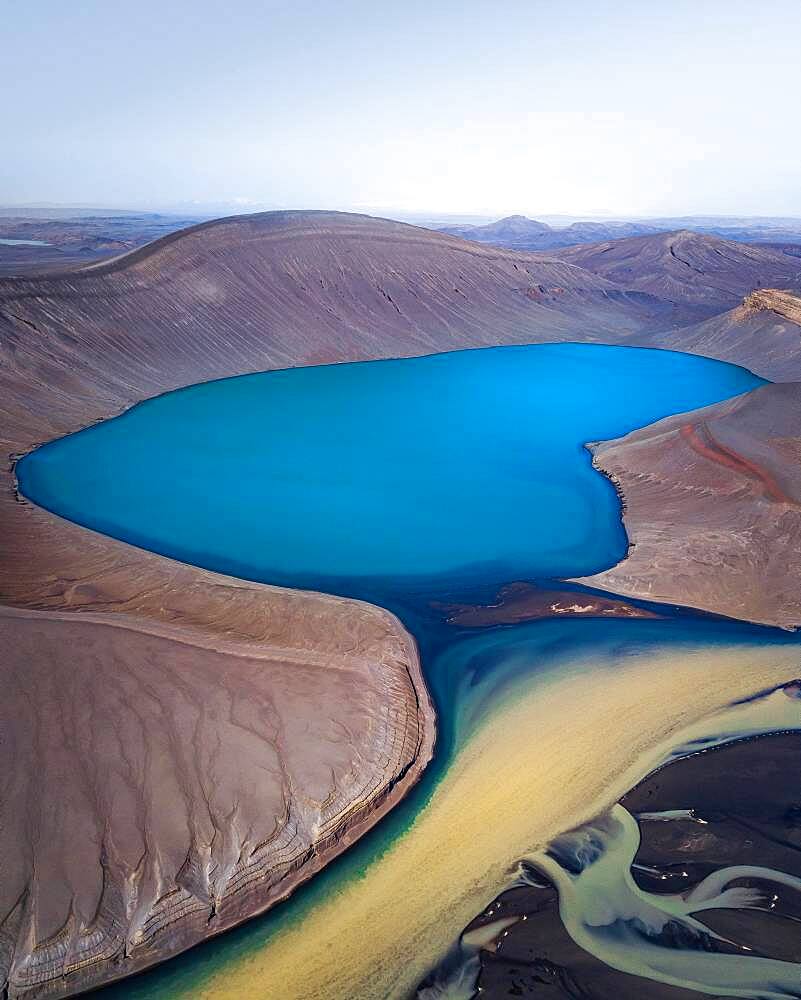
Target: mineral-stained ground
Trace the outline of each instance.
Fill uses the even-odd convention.
[[[109,261],[49,275],[0,278],[0,576],[0,868],[0,986],[10,997],[71,994],[152,964],[269,906],[339,852],[406,792],[431,756],[435,721],[413,641],[392,614],[354,601],[245,583],[171,561],[70,524],[28,503],[16,490],[14,460],[38,445],[119,413],[141,400],[192,383],[270,368],[413,355],[467,347],[568,340],[681,347],[683,332],[697,352],[738,362],[769,378],[801,378],[795,258],[688,236],[629,246],[599,263],[598,252],[555,257],[497,249],[391,222],[339,214],[289,212],[205,223]],[[596,448],[595,462],[620,483],[635,549],[597,585],[628,595],[668,600],[759,621],[798,624],[798,587],[776,568],[798,566],[798,481],[799,399],[796,387],[782,385]],[[664,542],[668,517],[681,527],[672,546],[652,548]],[[790,290],[750,297],[756,281]],[[694,262],[691,286],[672,249]]]

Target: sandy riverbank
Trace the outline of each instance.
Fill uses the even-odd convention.
[[[798,676],[799,652],[790,646],[662,648],[562,662],[525,685],[517,685],[469,738],[414,824],[361,879],[349,881],[298,924],[290,923],[260,948],[222,965],[201,985],[192,985],[192,995],[243,1000],[328,1000],[333,996],[357,996],[362,1000],[409,997],[424,974],[442,957],[464,927],[508,884],[513,863],[564,829],[579,824],[613,803],[659,760],[660,746],[676,731],[735,699]]]

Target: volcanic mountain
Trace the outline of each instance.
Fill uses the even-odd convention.
[[[794,338],[792,321],[768,309],[755,319],[751,306],[715,323],[720,333],[694,325],[737,305],[757,287],[801,286],[801,266],[793,257],[691,233],[633,239],[560,251],[558,257],[496,249],[395,222],[339,213],[282,212],[220,220],[183,230],[111,261],[49,276],[0,279],[0,392],[7,415],[0,436],[10,453],[78,427],[99,408],[104,416],[150,395],[208,378],[295,365],[405,356],[472,347],[569,340],[673,347],[695,344],[697,350],[751,366],[761,375],[766,336]],[[63,395],[57,411],[46,401],[57,388]],[[26,371],[23,400],[16,371]],[[782,377],[799,377],[795,368]]]
[[[468,240],[514,249],[531,249],[532,247],[549,246],[548,237],[553,231],[547,224],[519,215],[512,215],[485,225],[456,225],[441,227],[439,231],[447,234],[461,237]]]
[[[676,321],[673,304],[628,291],[569,263],[492,249],[396,223],[334,213],[280,213],[202,224],[101,264],[49,276],[0,279],[0,441],[9,460],[0,469],[0,637],[9,653],[0,663],[3,794],[0,798],[0,867],[11,876],[0,880],[0,989],[12,998],[70,994],[149,966],[274,904],[372,825],[414,782],[430,756],[435,724],[414,644],[397,620],[379,608],[344,599],[250,584],[181,564],[79,527],[27,502],[16,493],[14,460],[39,444],[113,416],[142,400],[183,385],[276,367],[425,353],[473,346],[575,338],[613,341]],[[118,744],[125,745],[125,775],[112,765]],[[169,723],[150,707],[152,701],[168,707]],[[220,778],[212,795],[205,780],[210,769]]]
[[[178,563],[78,527],[17,496],[14,461],[41,443],[108,418],[149,397],[184,385],[271,368],[419,354],[470,347],[565,340],[636,344],[671,337],[712,337],[698,323],[764,285],[797,287],[799,261],[770,252],[687,234],[598,245],[556,257],[502,250],[402,224],[344,214],[288,212],[236,218],[198,225],[101,264],[51,275],[0,279],[0,443],[9,460],[0,467],[0,604],[1,670],[0,869],[12,875],[0,880],[0,991],[12,998],[70,994],[149,966],[272,905],[339,852],[404,794],[431,756],[434,722],[414,643],[393,615],[361,602],[245,583]],[[800,496],[759,442],[722,440],[723,450],[703,437],[707,424],[692,425],[704,448],[677,426],[666,473],[681,475],[688,451],[737,479],[725,492],[727,527],[738,525],[743,476],[756,502],[786,514]],[[773,306],[755,308],[753,295],[727,328],[742,333],[733,360],[759,362],[764,341],[778,325],[792,339],[794,302],[774,292]],[[787,393],[771,446],[778,454],[794,434],[797,397]],[[641,469],[660,460],[660,441],[636,457]],[[735,411],[727,412],[711,429],[721,440]],[[631,594],[645,588],[630,564]],[[621,450],[621,479],[633,451]],[[211,771],[220,778],[211,792],[205,778]],[[114,769],[123,745],[125,768]]]
[[[206,227],[99,267],[43,279],[0,281],[0,438],[7,460],[0,467],[0,734],[0,995],[27,998],[73,994],[150,966],[275,904],[372,825],[414,784],[432,753],[434,716],[414,643],[398,620],[380,608],[343,598],[252,584],[182,564],[89,531],[29,503],[16,492],[15,459],[38,444],[110,417],[145,398],[180,385],[308,358],[314,327],[302,323],[311,271],[305,271],[299,242],[269,239],[274,220]],[[322,265],[332,282],[349,271],[347,240],[323,253]],[[354,313],[362,289],[352,289]]]
[[[649,218],[635,220],[580,220],[569,225],[552,227],[542,222],[515,215],[485,225],[453,224],[437,228],[441,231],[472,241],[521,250],[545,251],[588,243],[616,241],[631,237],[674,233],[680,230],[693,233],[714,235],[725,240],[759,245],[764,248],[798,256],[801,252],[801,219],[744,218],[704,216]]]
[[[70,393],[65,405],[81,408],[98,393],[96,365],[87,358],[103,358],[103,381],[115,375],[118,386],[137,386],[114,405],[198,380],[198,351],[204,351],[203,374],[207,378],[295,365],[416,355],[460,348],[574,339],[622,343],[631,334],[677,326],[706,315],[638,291],[629,292],[572,263],[490,248],[398,223],[347,214],[300,212],[245,216],[196,226],[104,263],[46,277],[0,279],[0,332],[4,361],[0,389],[8,400],[16,393],[8,374],[23,363],[49,391],[61,385]],[[36,424],[44,415],[29,394],[25,434],[44,440]],[[80,336],[82,354],[75,351],[75,336]]]
[[[633,289],[679,303],[694,304],[711,315],[736,306],[751,291],[763,287],[801,289],[801,268],[794,258],[774,251],[687,231],[637,237],[628,239],[578,246],[557,251],[552,256],[577,265],[626,289]]]

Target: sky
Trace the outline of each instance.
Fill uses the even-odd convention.
[[[97,0],[0,0],[0,77],[5,93],[0,103],[0,203],[81,203],[111,207],[202,209],[206,206],[325,208],[402,213],[617,215],[749,214],[801,216],[801,129],[797,123],[801,83],[801,0],[559,0],[392,0],[296,0],[284,3],[250,0],[139,0],[132,4]]]

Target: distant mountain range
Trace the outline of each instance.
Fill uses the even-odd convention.
[[[207,215],[186,215],[87,208],[82,206],[34,206],[0,207],[0,276],[58,270],[106,258],[141,246],[176,231],[209,219]],[[682,231],[719,236],[728,240],[759,244],[786,255],[801,257],[801,219],[697,216],[676,218],[601,220],[549,216],[546,222],[515,214],[491,223],[479,217],[426,219],[414,220],[419,226],[479,243],[519,251],[551,252],[570,247]]]
[[[7,209],[0,207],[0,276],[32,271],[51,270],[75,266],[132,249],[204,220],[197,217],[104,210],[92,215],[90,209],[76,210],[71,216],[66,209],[39,208]],[[14,245],[4,245],[2,241],[22,241]]]
[[[65,241],[58,246],[21,248],[39,259],[25,266],[28,277],[0,279],[0,306],[13,300],[16,321],[43,330],[80,329],[97,340],[97,355],[107,353],[115,331],[136,329],[149,343],[159,344],[159,364],[181,375],[186,347],[176,334],[163,340],[164,316],[179,313],[222,338],[232,325],[251,330],[253,338],[240,370],[417,354],[491,345],[575,340],[692,349],[698,353],[740,363],[772,379],[801,378],[801,258],[774,249],[684,230],[635,236],[520,254],[520,242],[537,232],[546,237],[559,230],[519,216],[480,230],[518,241],[512,249],[499,249],[422,228],[366,216],[320,212],[246,214],[177,231],[121,256],[118,248],[87,249],[88,238],[121,238],[130,245],[158,226],[168,227],[176,220],[154,217],[117,234],[104,220],[88,219],[85,227],[65,221],[21,234]],[[39,253],[61,251],[61,264],[46,277],[32,268],[52,268]],[[0,340],[14,345],[17,333],[2,326],[10,321],[0,309]],[[577,222],[570,231],[598,237],[598,222]],[[49,377],[53,385],[71,369],[65,360]],[[73,275],[68,271],[69,252],[79,237]],[[793,293],[789,299],[763,295],[765,288]],[[74,296],[73,282],[79,273],[82,296]],[[229,373],[227,357],[214,378]],[[36,364],[52,364],[48,352]],[[192,282],[183,280],[191,261]],[[122,357],[126,379],[130,361]]]
[[[719,236],[729,240],[751,243],[771,243],[784,251],[782,244],[801,246],[801,219],[781,218],[698,217],[660,218],[632,221],[579,221],[563,227],[557,227],[520,215],[513,215],[485,225],[471,225],[463,224],[438,227],[438,231],[473,241],[518,250],[550,250],[582,244],[600,242],[681,230]]]

